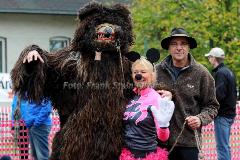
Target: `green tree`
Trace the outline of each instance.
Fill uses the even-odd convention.
[[[134,24],[134,29],[136,37],[136,42],[133,50],[143,53],[146,51],[146,46],[149,48],[159,48],[161,53],[161,59],[163,59],[168,53],[160,48],[160,43],[163,38],[169,35],[170,31],[175,27],[183,27],[189,32],[192,37],[196,38],[199,47],[191,51],[193,55],[197,60],[208,68],[211,68],[207,60],[204,56],[213,47],[220,47],[226,52],[226,64],[234,71],[237,76],[237,79],[240,79],[240,0],[134,0],[131,9],[133,14]]]

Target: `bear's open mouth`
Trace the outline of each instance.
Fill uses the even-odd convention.
[[[103,24],[99,25],[96,29],[96,36],[97,34],[96,40],[100,42],[105,42],[107,43],[111,41],[115,41],[115,27],[113,25],[105,23],[106,24]]]
[[[112,33],[114,34],[108,34],[107,32],[107,34],[103,32],[98,32],[97,35],[97,39],[95,40],[108,41],[114,41],[115,39],[114,35],[116,34]]]

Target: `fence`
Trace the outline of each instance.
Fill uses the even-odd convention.
[[[203,151],[205,156],[205,160],[217,160],[216,150],[214,132],[214,126],[212,122],[210,125],[204,126],[202,132],[203,132],[202,137],[203,135]],[[232,160],[240,160],[240,101],[238,101],[237,104],[236,109],[237,107],[237,115],[231,129],[231,135],[230,140],[231,150]]]
[[[27,132],[27,130],[21,129],[20,129],[18,133],[15,134],[15,132],[12,128],[11,111],[11,107],[2,107],[4,106],[0,107],[0,157],[4,155],[8,155],[14,160],[32,160],[32,158],[30,152],[30,147]],[[48,139],[49,143],[49,147],[51,150],[52,141],[55,134],[59,129],[59,120],[58,116],[56,112],[53,112],[52,121],[53,119],[53,125]],[[19,124],[22,126],[23,124],[24,123]],[[17,138],[16,135],[20,135]]]
[[[23,133],[26,133],[26,129],[22,131],[22,135],[23,136],[19,137],[21,141],[19,142],[15,141],[13,136],[14,132],[11,128],[12,127],[11,116],[11,108],[9,107],[2,107],[4,106],[0,107],[0,157],[3,155],[10,155],[13,160],[17,160],[21,159],[30,160],[32,159],[29,152],[29,144],[27,140],[28,136]],[[205,160],[217,160],[216,153],[215,141],[214,136],[214,128],[213,123],[212,123],[204,127],[203,128],[202,133],[203,131],[203,151],[205,156]],[[240,158],[240,102],[238,102],[237,105],[237,116],[234,123],[232,127],[231,136],[231,138],[230,143],[231,141],[232,160],[239,160]],[[54,135],[59,129],[59,120],[57,115],[56,112],[53,112],[53,124],[50,135],[49,136],[49,147],[51,150],[51,146]],[[22,145],[22,148],[19,148],[20,145]]]

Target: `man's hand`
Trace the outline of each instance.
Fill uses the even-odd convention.
[[[199,128],[201,125],[201,121],[199,117],[195,116],[190,116],[185,119],[186,120],[189,127],[194,130]]]
[[[33,61],[35,61],[40,60],[43,64],[44,62],[44,61],[40,55],[36,50],[32,50],[34,51],[30,51],[27,56],[24,57],[23,62],[23,63],[27,63],[25,62],[29,63]]]

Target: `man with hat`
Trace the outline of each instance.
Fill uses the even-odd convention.
[[[220,105],[219,111],[217,116],[214,121],[215,133],[216,144],[218,160],[230,160],[231,158],[231,152],[230,143],[229,145],[231,127],[234,121],[234,119],[236,115],[236,105],[237,97],[236,82],[235,77],[232,71],[224,65],[225,54],[223,50],[221,48],[215,47],[217,48],[212,48],[208,54],[205,54],[213,68],[212,73],[213,76],[215,80],[216,92],[217,99]]]
[[[187,32],[182,28],[174,28],[171,32],[170,36],[161,41],[161,45],[163,49],[168,50],[169,54],[161,63],[157,65],[157,80],[159,89],[165,89],[173,92],[173,100],[176,107],[173,116],[171,120],[169,129],[171,134],[169,140],[166,144],[160,144],[162,145],[166,145],[169,150],[173,149],[169,155],[169,160],[198,160],[199,147],[198,142],[201,144],[201,127],[212,122],[218,111],[219,105],[216,98],[214,79],[205,67],[198,63],[188,51],[197,47],[197,43],[195,39],[189,36]]]

